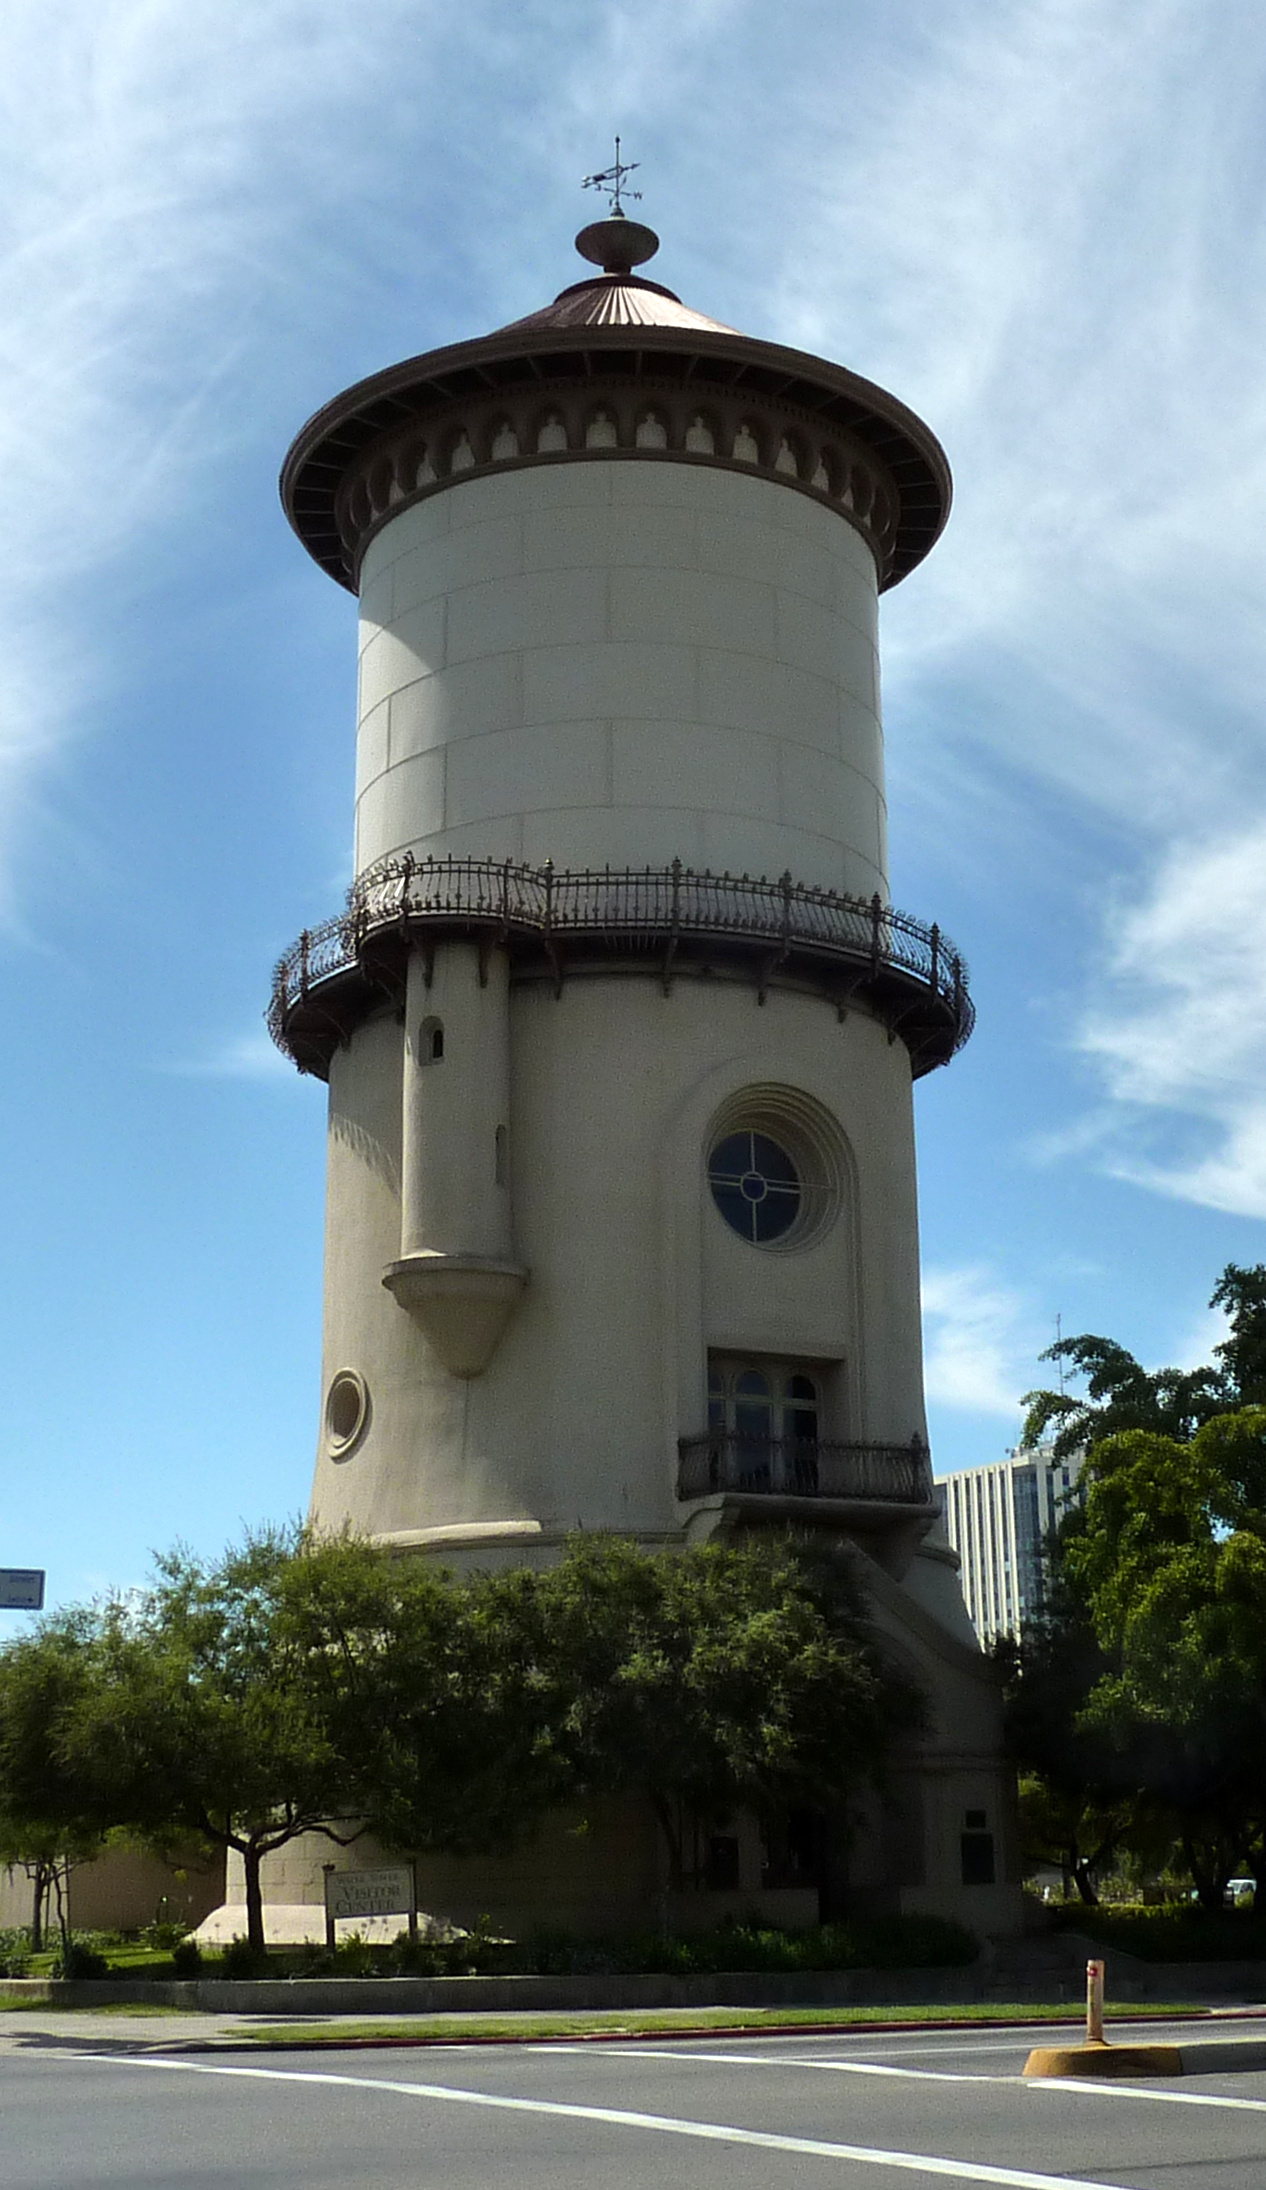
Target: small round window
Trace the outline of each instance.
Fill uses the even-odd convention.
[[[340,1458],[348,1454],[360,1438],[367,1423],[369,1408],[369,1394],[363,1378],[354,1370],[341,1370],[332,1380],[327,1393],[325,1412],[325,1426],[328,1449],[333,1457]]]
[[[713,1145],[707,1174],[714,1201],[724,1220],[744,1238],[757,1244],[777,1240],[791,1229],[800,1213],[802,1193],[799,1170],[786,1149],[770,1136],[750,1129],[729,1133]]]

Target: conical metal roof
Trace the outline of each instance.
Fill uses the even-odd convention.
[[[655,232],[623,216],[613,216],[580,232],[576,248],[602,270],[564,289],[549,305],[486,335],[405,360],[349,388],[315,414],[296,437],[281,472],[281,496],[290,522],[316,561],[340,583],[356,591],[363,548],[405,502],[446,489],[503,463],[576,461],[618,456],[763,467],[768,476],[829,501],[862,530],[876,554],[881,588],[895,584],[928,552],[944,525],[951,497],[950,468],[938,441],[922,421],[890,394],[833,362],[749,336],[688,307],[673,291],[633,271],[659,248]],[[638,405],[666,410],[676,439],[645,444],[637,431]],[[711,444],[692,429],[709,403],[728,438]],[[577,413],[579,394],[607,407],[597,438]],[[758,450],[742,417],[749,407],[763,442]]]

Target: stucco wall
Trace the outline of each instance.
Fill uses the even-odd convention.
[[[393,1012],[362,1026],[332,1069],[324,1376],[353,1367],[367,1380],[372,1412],[360,1444],[343,1460],[319,1453],[313,1512],[383,1534],[503,1521],[535,1524],[548,1535],[579,1525],[627,1528],[652,1538],[681,1525],[674,1493],[678,1438],[705,1428],[707,1349],[744,1349],[840,1366],[835,1436],[905,1443],[923,1428],[910,1060],[863,1012],[842,1021],[822,998],[771,989],[763,1006],[750,985],[684,977],[664,996],[659,981],[615,974],[517,985],[510,992],[510,1127],[508,1139],[512,1245],[530,1277],[488,1370],[468,1383],[446,1373],[410,1313],[382,1288],[382,1272],[400,1251],[400,1124],[402,1028]],[[837,1121],[841,1186],[828,1224],[806,1246],[772,1253],[729,1233],[705,1184],[712,1122],[748,1088],[795,1090]],[[452,1043],[434,1073],[479,1071]],[[438,1137],[430,1160],[443,1168],[450,1152]],[[466,954],[464,979],[477,982],[473,954]]]
[[[717,871],[777,875],[862,894],[886,890],[885,818],[876,641],[876,569],[869,549],[846,519],[770,480],[669,464],[585,463],[469,481],[404,511],[371,542],[362,571],[356,870],[400,850],[582,866],[690,865]]]

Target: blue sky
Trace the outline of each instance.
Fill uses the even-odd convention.
[[[962,1059],[922,1084],[918,1098],[931,1426],[940,1469],[1000,1455],[1055,1327],[1111,1331],[1152,1363],[1203,1358],[1217,1334],[1204,1303],[1224,1262],[1266,1260],[1266,583],[1260,542],[1266,483],[1266,18],[1251,0],[892,0],[881,9],[845,0],[528,1],[512,10],[481,0],[262,0],[233,12],[202,0],[12,0],[0,30],[0,456],[8,518],[0,629],[0,964],[3,970],[4,1564],[45,1564],[53,1602],[140,1580],[151,1550],[181,1538],[202,1549],[306,1504],[317,1419],[324,1094],[270,1051],[260,1016],[278,950],[337,905],[349,872],[355,608],[298,550],[276,505],[275,472],[294,430],[331,393],[391,361],[526,314],[578,274],[569,239],[594,206],[577,188],[621,131],[664,245],[655,271],[698,309],[757,335],[821,351],[889,387],[928,419],[951,455],[958,497],[946,538],[882,611],[895,901],[948,928],[972,964],[980,1028]]]

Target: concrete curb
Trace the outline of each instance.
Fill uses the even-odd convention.
[[[51,2006],[167,2005],[193,2009],[273,2015],[344,2015],[621,2011],[730,2007],[757,2008],[958,2004],[980,1998],[980,1975],[972,1968],[877,1971],[730,1973],[675,1977],[667,1975],[493,1976],[436,1978],[289,1978],[245,1980],[201,1979],[12,1980],[0,1986],[0,1994],[40,2000]]]

